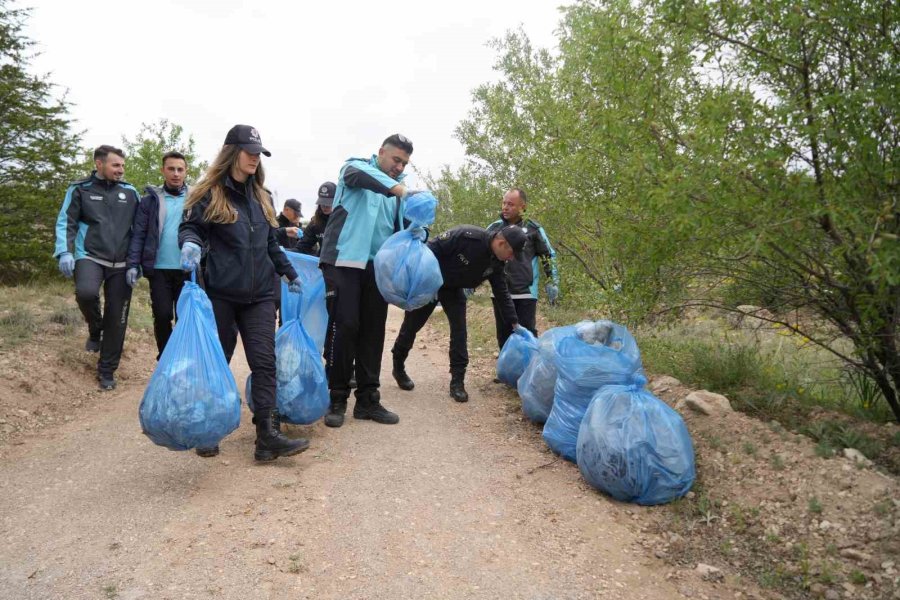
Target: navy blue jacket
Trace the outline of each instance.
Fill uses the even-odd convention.
[[[160,201],[161,188],[154,186],[146,186],[147,195],[143,197],[135,213],[132,231],[132,235],[127,258],[127,268],[141,267],[145,276],[149,276],[153,272],[156,261],[162,227],[165,221],[165,202]],[[181,191],[187,196],[188,190],[187,186],[183,186]]]
[[[180,248],[188,241],[208,250],[204,275],[207,293],[210,297],[241,303],[251,303],[274,299],[274,282],[276,272],[291,280],[296,279],[297,274],[279,245],[276,235],[276,229],[267,221],[262,207],[253,194],[252,177],[247,179],[247,195],[239,191],[230,178],[226,176],[224,184],[227,199],[237,216],[237,221],[229,224],[212,223],[205,220],[204,215],[211,199],[211,192],[207,193],[202,200],[187,210],[180,226],[178,238]]]

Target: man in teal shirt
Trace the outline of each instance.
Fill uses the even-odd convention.
[[[185,156],[177,151],[170,151],[163,155],[161,172],[164,179],[164,186],[148,186],[134,217],[133,234],[128,253],[126,279],[129,285],[133,287],[142,272],[149,279],[155,338],[159,352],[157,360],[162,353],[171,334],[177,301],[185,280],[185,275],[181,265],[181,252],[178,245],[178,231],[188,190],[185,181],[187,170]]]
[[[380,373],[388,307],[376,285],[373,261],[375,255],[389,236],[403,228],[403,213],[407,191],[403,179],[413,148],[412,141],[400,134],[394,134],[385,139],[377,153],[369,158],[350,158],[342,167],[338,178],[332,212],[326,225],[321,245],[320,264],[324,276],[329,324],[325,349],[331,404],[324,421],[327,426],[340,427],[343,423],[350,391],[350,381],[355,373],[357,385],[353,417],[385,424],[396,424],[400,418],[380,404]]]

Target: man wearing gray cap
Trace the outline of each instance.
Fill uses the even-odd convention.
[[[336,187],[335,183],[328,181],[319,186],[316,211],[304,230],[301,237],[296,246],[297,251],[308,255],[319,256],[324,233],[329,217],[332,212]]]

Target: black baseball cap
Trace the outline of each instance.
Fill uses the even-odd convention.
[[[287,199],[284,203],[284,207],[289,208],[295,211],[302,217],[302,213],[301,206],[300,202],[298,200],[291,198],[293,199]]]
[[[514,251],[514,256],[516,260],[523,260],[523,252],[527,239],[526,235],[522,228],[516,225],[507,225],[498,232],[506,241]]]
[[[262,146],[261,139],[258,132],[253,126],[238,124],[231,128],[226,136],[224,145],[239,145],[242,149],[251,154],[263,154],[270,158],[271,152]]]
[[[329,181],[320,185],[318,191],[318,198],[316,204],[322,206],[331,207],[333,203],[336,191],[336,184]]]

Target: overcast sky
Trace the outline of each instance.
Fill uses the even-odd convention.
[[[521,25],[536,46],[553,47],[561,0],[516,1],[458,0],[452,1],[386,2],[350,0],[312,3],[266,0],[133,0],[107,3],[76,0],[18,0],[16,7],[34,7],[27,31],[41,55],[32,62],[34,71],[51,73],[51,81],[66,89],[86,145],[119,144],[123,134],[133,138],[142,123],[167,118],[194,135],[201,159],[212,160],[233,123],[255,125],[273,157],[264,160],[268,185],[277,192],[279,205],[290,196],[302,200],[305,217],[310,217],[319,183],[336,178],[340,166],[347,157],[372,155],[386,135],[400,131],[414,142],[413,163],[417,169],[436,173],[443,164],[460,165],[465,154],[452,132],[471,107],[471,91],[481,83],[497,78],[492,69],[497,54],[486,43]]]

